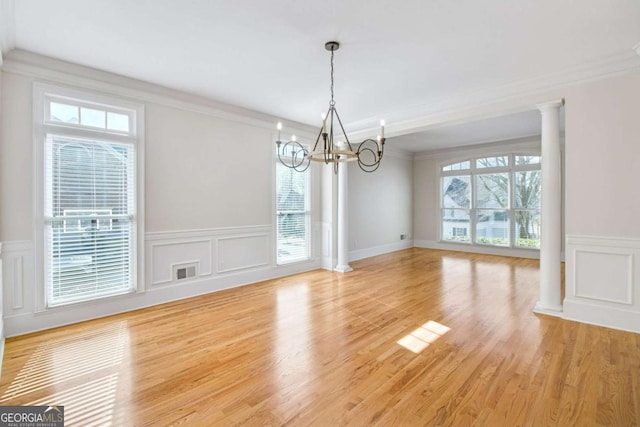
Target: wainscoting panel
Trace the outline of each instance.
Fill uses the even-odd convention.
[[[613,253],[604,251],[596,252],[576,249],[574,253],[575,261],[575,278],[573,296],[630,305],[632,304],[633,279],[633,254],[627,253]]]
[[[15,312],[20,312],[25,309],[31,309],[33,293],[30,292],[34,278],[33,249],[31,242],[27,241],[9,241],[2,244],[3,272],[3,315],[9,315]]]
[[[68,324],[151,306],[190,297],[320,268],[319,258],[315,257],[307,261],[279,266],[275,264],[275,253],[272,224],[241,227],[159,232],[150,232],[145,234],[145,286],[135,293],[48,309],[38,309],[35,304],[37,300],[33,243],[29,241],[2,242],[3,280],[4,334],[9,337]],[[194,266],[195,275],[178,280],[174,275],[175,267]]]
[[[217,249],[218,257],[217,272],[221,273],[251,268],[268,265],[270,257],[270,239],[267,233],[240,236],[226,237],[217,237]]]
[[[151,275],[151,285],[156,286],[161,284],[173,282],[175,279],[173,276],[173,266],[181,264],[197,264],[198,277],[212,275],[212,239],[196,239],[192,240],[161,242],[150,242],[151,268],[148,270]]]
[[[592,236],[567,236],[566,292],[563,317],[574,320],[636,332],[640,332],[640,276],[638,268],[640,259],[640,239],[616,238]]]

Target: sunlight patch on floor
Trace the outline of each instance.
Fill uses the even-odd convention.
[[[128,340],[126,324],[122,322],[77,336],[72,339],[64,339],[48,342],[39,346],[1,397],[0,402],[4,402],[8,400],[62,383],[72,379],[118,365],[122,362],[125,344]]]
[[[397,341],[398,344],[417,354],[421,352],[432,343],[450,330],[450,328],[439,323],[431,320],[421,326]]]

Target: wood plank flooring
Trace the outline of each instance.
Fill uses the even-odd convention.
[[[533,314],[531,310],[538,296],[538,261],[413,248],[352,263],[355,271],[344,275],[320,270],[7,340],[0,386],[0,405],[64,404],[67,426],[110,425],[160,426],[185,424],[190,426],[337,425],[621,426],[640,425],[640,335]]]

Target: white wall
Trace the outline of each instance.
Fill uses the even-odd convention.
[[[378,170],[372,173],[363,172],[354,161],[349,164],[348,183],[349,227],[349,260],[356,260],[413,246],[413,162],[409,155],[389,149],[385,153],[384,157]],[[400,239],[401,234],[407,234],[405,241]]]
[[[276,118],[211,102],[200,98],[102,72],[31,55],[14,57],[10,54],[5,60],[0,90],[2,107],[0,162],[0,233],[4,262],[4,305],[5,333],[9,336],[129,310],[319,267],[320,225],[320,179],[317,167],[313,169],[312,221],[313,225],[313,257],[311,261],[278,267],[275,262],[274,143]],[[144,292],[54,309],[39,309],[37,287],[41,281],[35,273],[34,254],[33,116],[33,82],[44,82],[102,93],[145,104],[145,124],[145,275]],[[172,275],[172,265],[194,261],[198,266],[197,278],[178,282]],[[287,130],[308,138],[310,128],[286,122]]]
[[[640,181],[640,72],[584,84],[566,91],[566,219],[567,247],[565,317],[576,320],[640,332],[640,220],[640,200],[638,189]]]
[[[1,237],[0,239],[0,374],[1,372],[1,361],[3,360],[5,332],[4,329],[4,318],[3,307],[4,301],[3,293],[4,289],[3,278],[3,267],[2,248]],[[3,75],[2,71],[0,71],[0,124],[2,123],[3,117],[2,101],[3,97],[2,85]],[[0,152],[2,152],[3,142],[3,136],[0,131]],[[3,202],[0,196],[0,219],[2,214],[2,208]],[[0,65],[2,62],[2,55],[0,51]],[[0,171],[0,185],[2,182],[2,175]],[[0,169],[2,168],[2,164],[0,162]]]
[[[270,130],[247,125],[157,104],[147,104],[145,112],[146,116],[147,163],[146,168],[146,227],[148,232],[256,225],[269,225],[272,221],[272,162],[268,161],[273,151],[272,138]]]

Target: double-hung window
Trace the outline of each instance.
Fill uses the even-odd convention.
[[[277,255],[276,260],[278,264],[284,264],[292,262],[310,259],[310,231],[311,221],[310,198],[310,168],[303,172],[299,172],[283,165],[280,161],[276,159],[276,176],[275,180],[276,190],[276,247]]]
[[[139,166],[142,154],[141,120],[142,108],[122,101],[108,99],[74,91],[37,85],[36,90],[36,155],[41,175],[38,185],[38,212],[41,247],[39,251],[41,259],[45,307],[52,307],[132,292],[138,290],[138,271],[137,258],[139,250],[138,238],[142,232],[140,225],[142,180]]]

